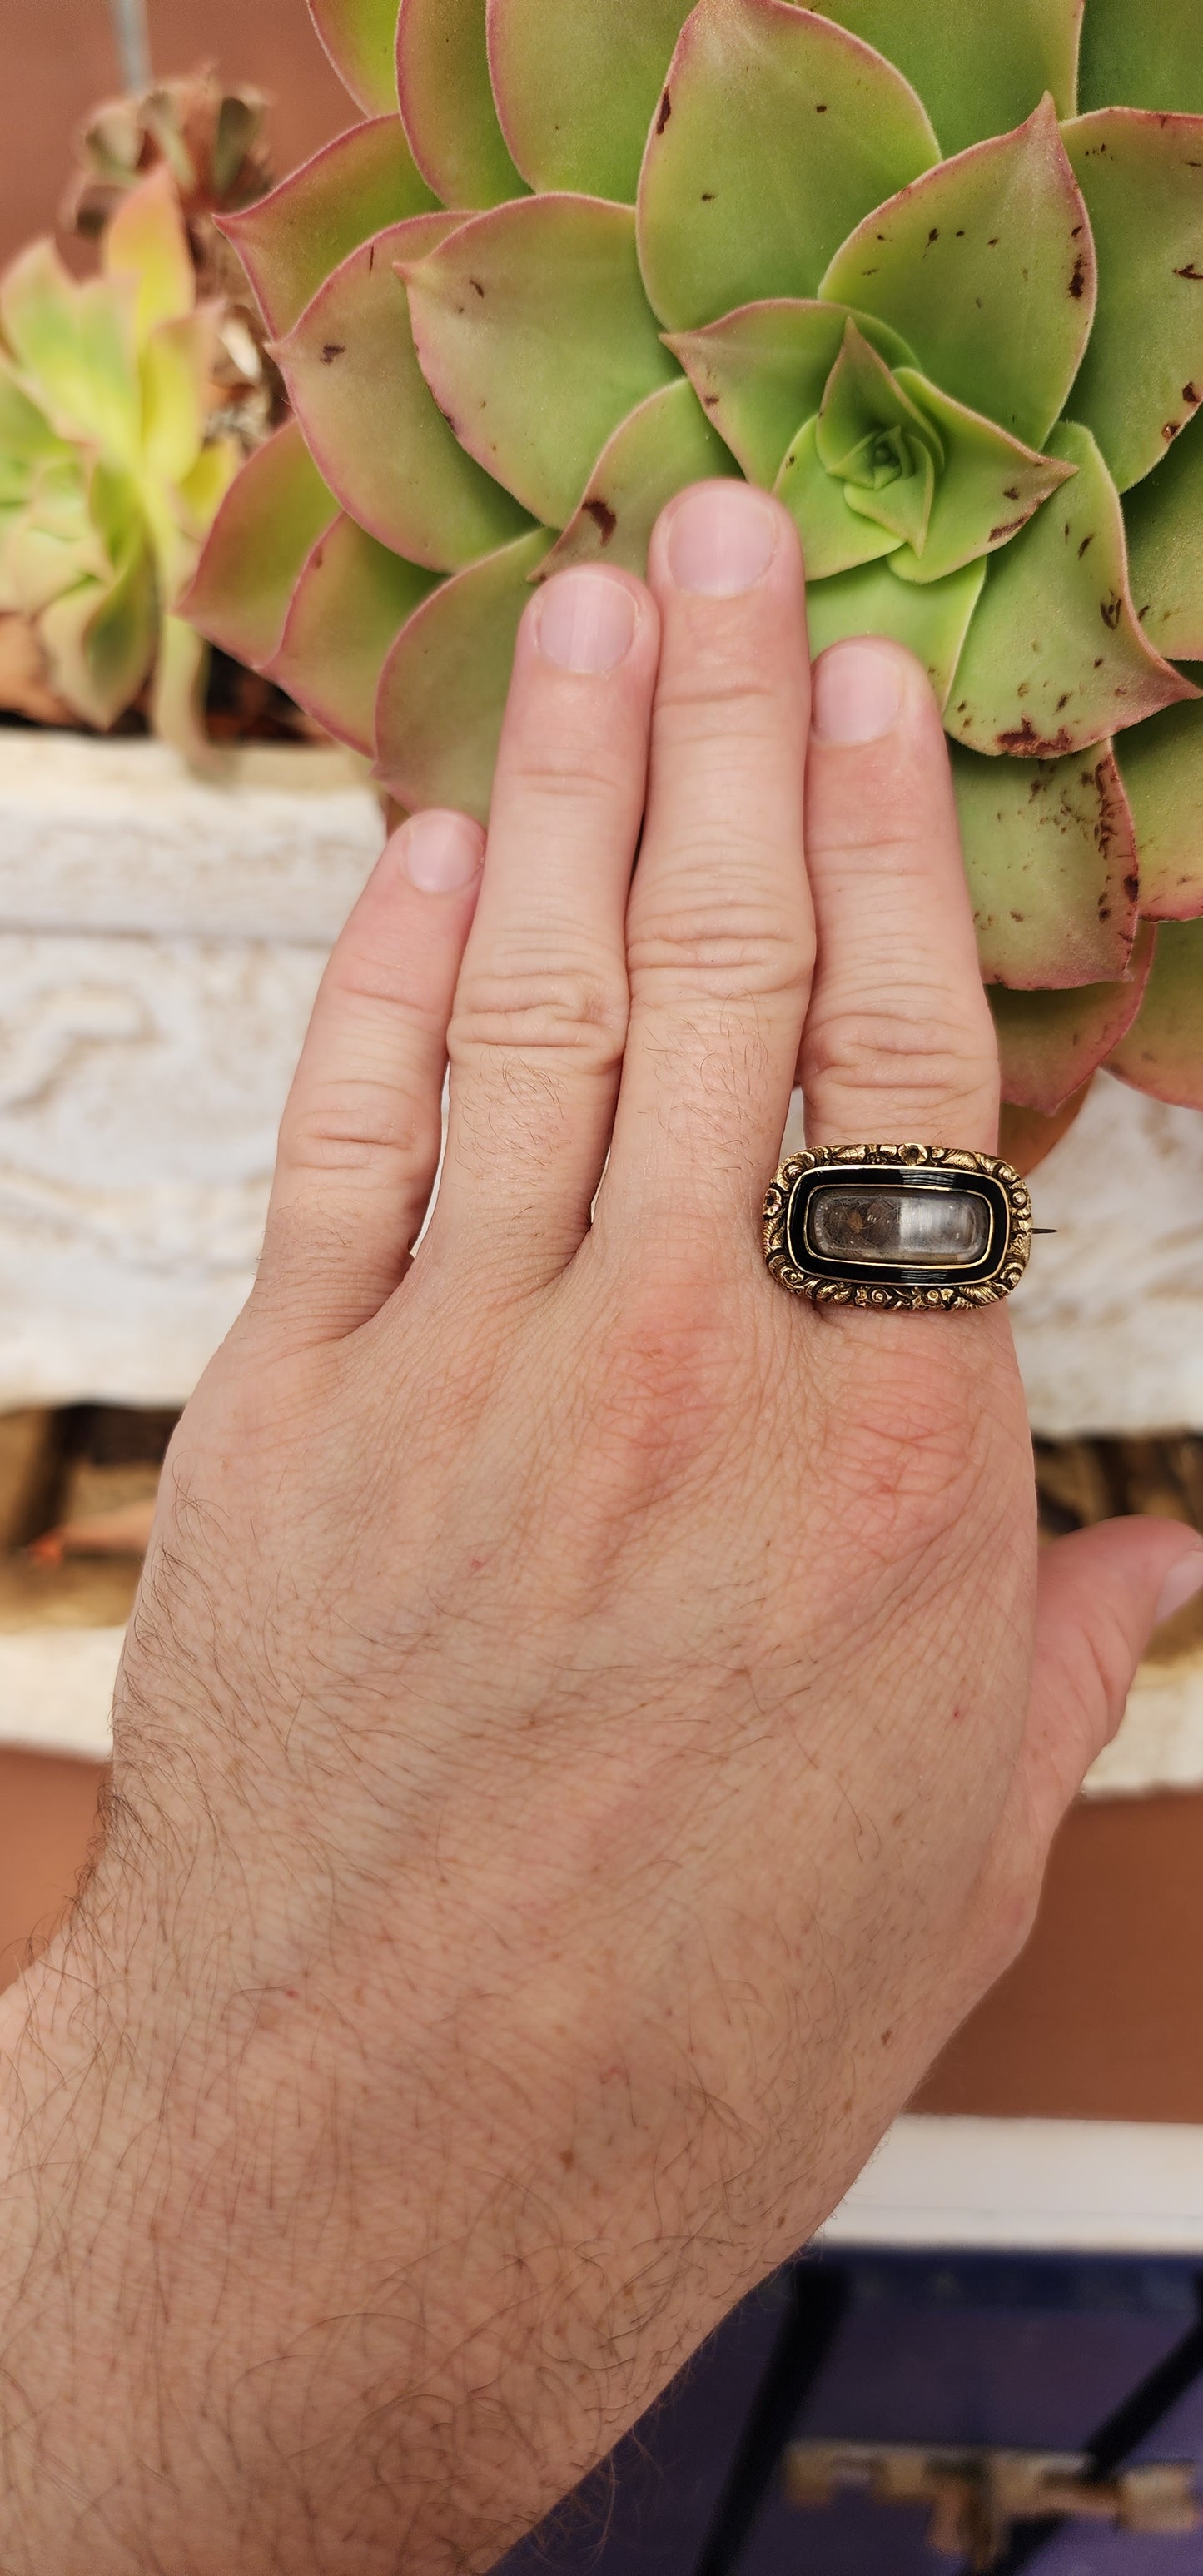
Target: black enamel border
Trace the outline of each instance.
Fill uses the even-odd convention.
[[[986,1285],[1005,1268],[1011,1247],[1011,1205],[1005,1185],[994,1174],[890,1163],[861,1161],[856,1163],[820,1163],[793,1182],[786,1216],[786,1249],[794,1268],[817,1280],[868,1286],[942,1289]],[[810,1249],[805,1232],[807,1211],[816,1190],[833,1187],[863,1187],[866,1183],[901,1189],[943,1190],[953,1195],[975,1195],[986,1200],[991,1212],[991,1235],[985,1252],[972,1265],[891,1264],[838,1261]]]

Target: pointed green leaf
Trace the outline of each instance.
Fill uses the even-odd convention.
[[[1071,988],[1123,977],[1136,933],[1138,880],[1135,833],[1116,762],[1108,746],[1052,763],[987,760],[952,745],[952,774],[983,977],[1018,989]]]
[[[180,605],[181,612],[205,636],[235,658],[255,667],[268,662],[278,648],[295,582],[320,532],[337,517],[337,505],[306,449],[299,425],[291,420],[248,460],[226,495],[215,520],[192,585]]]
[[[102,240],[102,263],[107,276],[129,278],[133,289],[135,337],[141,347],[155,327],[191,316],[196,304],[196,272],[176,188],[165,161],[121,200]]]
[[[786,455],[774,489],[794,520],[801,537],[808,583],[818,583],[896,552],[903,542],[897,533],[848,507],[843,484],[828,474],[817,452],[817,417],[805,423]]]
[[[1124,507],[1132,594],[1140,621],[1154,646],[1170,660],[1203,660],[1203,420],[1196,418],[1172,444],[1159,467],[1126,497]]]
[[[178,483],[192,471],[204,443],[209,415],[209,394],[217,348],[215,317],[211,309],[159,324],[148,334],[141,357],[143,459],[148,474],[165,482]]]
[[[1123,737],[1120,765],[1135,824],[1140,866],[1140,904],[1142,913],[1153,919],[1187,919],[1203,915],[1203,703],[1202,699],[1161,713]]]
[[[1203,113],[1203,56],[1197,0],[1088,0],[1081,44],[1079,95],[1083,111],[1114,104],[1171,112]]]
[[[210,646],[199,634],[177,616],[167,614],[160,625],[153,675],[150,714],[155,738],[168,744],[198,770],[221,757],[208,740],[205,719],[206,686],[211,665]]]
[[[815,424],[815,451],[822,466],[843,483],[847,506],[920,552],[924,547],[935,487],[936,470],[944,464],[942,443],[896,377],[850,320]]]
[[[754,298],[811,297],[837,247],[862,216],[938,158],[935,139],[921,103],[898,72],[831,22],[779,0],[698,0],[676,48],[644,162],[638,199],[640,254],[649,297],[664,324],[673,331],[694,330]]]
[[[981,415],[956,402],[910,368],[899,369],[898,381],[939,434],[944,453],[944,465],[937,479],[922,554],[905,547],[891,562],[897,578],[925,582],[940,578],[974,558],[1004,546],[1073,471],[1067,461],[1033,451]]]
[[[90,505],[93,479],[81,454],[69,451],[44,459],[31,476],[26,506],[10,522],[5,545],[5,588],[7,604],[31,618],[87,576],[105,585],[111,579],[112,561]]]
[[[129,280],[98,278],[79,285],[70,275],[49,241],[33,243],[0,277],[0,322],[27,386],[60,432],[98,442],[112,458],[130,462],[137,455],[141,414],[133,325],[133,291]]]
[[[1140,1091],[1165,1101],[1203,1110],[1203,921],[1165,923],[1156,933],[1156,953],[1138,1015],[1109,1058],[1109,1069]]]
[[[552,543],[546,531],[537,530],[451,578],[420,607],[399,636],[385,664],[377,704],[377,775],[407,811],[438,804],[459,808],[487,823],[495,763],[519,623],[531,599],[530,580]]]
[[[1141,925],[1125,979],[1061,991],[1015,991],[996,984],[988,992],[998,1042],[1004,1101],[1048,1115],[1055,1114],[1098,1070],[1131,1027],[1140,1008],[1157,937],[1151,925]]]
[[[1082,749],[1178,700],[1195,695],[1191,684],[1151,649],[1137,622],[1129,592],[1121,504],[1090,432],[1065,421],[1048,441],[1053,454],[1078,467],[1076,475],[991,562],[982,599],[968,636],[947,718],[948,730],[975,750],[1049,759]]]
[[[0,462],[6,471],[19,463],[23,470],[46,456],[63,451],[64,443],[58,439],[46,415],[20,386],[10,366],[0,356]]]
[[[308,0],[310,15],[323,48],[351,97],[367,116],[396,111],[397,99],[394,52],[398,0]]]
[[[635,218],[630,210],[592,198],[557,195],[519,200],[468,221],[420,264],[405,269],[415,344],[426,380],[461,445],[546,525],[563,527],[574,513],[601,448],[626,416],[651,393],[679,376],[643,295],[635,249]]]
[[[456,226],[454,217],[432,215],[390,228],[352,253],[331,276],[275,353],[298,418],[319,468],[344,509],[391,551],[436,570],[455,568],[506,542],[529,523],[520,507],[464,450],[430,392],[416,355],[406,296],[393,265],[400,258],[416,258]]]
[[[152,668],[159,629],[159,599],[150,550],[140,544],[106,586],[87,582],[55,602],[39,620],[38,633],[49,664],[53,689],[91,724],[105,731],[134,699]]]
[[[272,192],[241,213],[224,218],[221,226],[244,263],[271,333],[281,337],[291,329],[326,278],[355,249],[391,224],[434,210],[436,201],[417,170],[396,113],[354,127],[328,144]]]
[[[811,299],[776,298],[746,305],[698,331],[666,335],[667,343],[685,370],[711,420],[740,463],[748,480],[772,490],[800,422],[809,422],[817,412],[843,340],[847,314],[843,306]],[[914,353],[888,326],[857,316],[863,334],[891,366],[908,362]]]
[[[399,19],[392,0],[396,32],[396,74],[402,114],[418,165],[445,205],[466,210],[491,207],[523,193],[523,181],[510,156],[499,123],[491,87],[486,39],[486,0],[402,0]]]
[[[970,12],[962,0],[822,0],[822,12],[874,47],[899,68],[916,89],[935,125],[943,154],[950,155],[1020,125],[1049,91],[1061,117],[1075,114],[1078,34],[1084,0],[986,0]]]
[[[540,191],[569,190],[634,204],[648,134],[690,0],[489,0],[489,56],[498,110],[511,153],[530,184]]]
[[[1073,393],[1073,413],[1092,430],[1121,492],[1149,473],[1203,400],[1203,118],[1154,115],[1117,107],[1078,120],[1065,128],[1065,143],[1089,211],[1098,260],[1098,305],[1091,338]]]
[[[334,735],[370,757],[375,751],[375,704],[383,663],[404,624],[434,587],[438,576],[396,557],[343,514],[319,537],[298,578],[278,652],[269,666],[269,675]]]
[[[909,342],[926,377],[1031,446],[1043,445],[1076,375],[1089,334],[1095,295],[1094,260],[1086,211],[1058,132],[1053,104],[1046,101],[1024,125],[941,164],[870,215],[836,253],[822,282],[821,294],[888,321]]]
[[[940,582],[924,585],[897,582],[887,561],[813,583],[808,593],[807,612],[812,656],[853,635],[875,634],[890,637],[910,650],[926,669],[942,709],[985,578],[985,562],[978,561]]]
[[[598,561],[616,564],[643,577],[654,524],[668,502],[693,482],[737,474],[735,460],[710,424],[690,385],[681,378],[638,405],[609,440],[592,472],[583,500],[542,567],[543,579],[571,564]]]

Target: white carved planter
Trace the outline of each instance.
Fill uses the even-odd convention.
[[[146,742],[99,744],[67,734],[0,731],[0,1406],[91,1398],[166,1405],[183,1400],[244,1299],[256,1259],[280,1110],[326,952],[382,844],[380,808],[339,752],[268,747],[233,754],[226,783],[196,780],[164,746]]]
[[[351,762],[337,752],[267,748],[234,754],[221,784],[195,780],[163,746],[0,730],[0,1406],[87,1399],[167,1405],[183,1401],[247,1294],[260,1238],[279,1115],[325,955],[382,843],[380,807]],[[1059,1229],[1040,1244],[1012,1311],[1034,1427],[1047,1435],[1203,1428],[1203,1120],[1105,1082],[1033,1183],[1038,1223]],[[118,1640],[104,1632],[0,1637],[0,1736],[82,1750],[102,1746]],[[1203,1784],[1203,1666],[1143,1676],[1129,1722],[1096,1785],[1122,1791],[1160,1779]]]

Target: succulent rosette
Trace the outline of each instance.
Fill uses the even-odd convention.
[[[156,728],[195,758],[205,754],[200,702],[208,653],[194,627],[174,613],[216,509],[242,458],[242,446],[218,421],[226,391],[216,382],[222,316],[219,304],[199,302],[192,256],[173,180],[163,166],[126,193],[103,238],[101,275],[81,281],[70,275],[49,239],[33,243],[0,277],[0,620],[17,621],[39,653],[51,691],[64,710],[101,729],[111,726],[150,681]]]
[[[821,10],[764,0],[400,0],[309,0],[318,30],[363,119],[226,229],[253,278],[294,417],[249,463],[223,504],[188,605],[201,629],[275,677],[337,735],[366,752],[402,806],[445,801],[485,817],[515,633],[531,584],[570,562],[642,567],[655,514],[691,480],[738,473],[783,498],[806,546],[812,647],[861,631],[896,636],[924,662],[945,711],[985,978],[995,1000],[1007,1096],[1056,1132],[1102,1063],[1160,1098],[1203,1106],[1203,705],[1192,669],[1203,657],[1203,47],[1186,0],[837,0]]]

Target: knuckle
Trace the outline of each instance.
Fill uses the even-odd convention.
[[[555,968],[534,957],[516,960],[506,968],[461,980],[449,1034],[449,1054],[454,1067],[474,1070],[502,1054],[538,1059],[558,1053],[573,1055],[590,1069],[611,1070],[622,1060],[629,1006],[624,978],[603,968],[571,967]]]
[[[916,996],[914,1002],[855,1000],[824,1010],[814,1006],[805,1032],[805,1065],[807,1084],[824,1086],[825,1091],[867,1095],[903,1090],[929,1105],[962,1103],[967,1096],[998,1087],[997,1057],[985,1032],[965,1026],[924,996]]]
[[[348,1075],[330,1084],[296,1111],[287,1113],[281,1129],[281,1157],[292,1173],[326,1174],[363,1169],[377,1163],[386,1169],[390,1183],[433,1171],[440,1150],[441,1122],[436,1102],[400,1086],[373,1077]]]
[[[712,755],[723,733],[779,736],[784,716],[794,725],[799,720],[796,689],[786,683],[794,678],[769,653],[754,658],[750,652],[736,663],[730,653],[702,647],[672,670],[663,671],[656,703],[656,731],[687,750],[702,746]]]
[[[680,898],[661,907],[644,904],[633,918],[628,951],[632,985],[686,984],[692,992],[707,991],[721,999],[757,1000],[798,993],[805,985],[813,964],[813,941],[805,930],[788,922],[761,902],[729,900],[701,905],[690,903],[687,879],[672,891]],[[696,844],[690,857],[697,862]]]
[[[506,763],[506,783],[517,804],[563,815],[579,808],[590,814],[620,798],[625,805],[631,795],[629,758],[624,758],[617,740],[611,744],[597,726],[587,733],[548,724],[533,743],[521,745]]]

